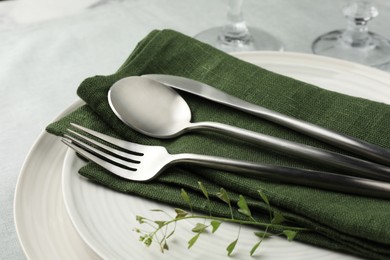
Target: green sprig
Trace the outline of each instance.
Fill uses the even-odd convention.
[[[226,249],[228,256],[232,255],[239,241],[241,225],[248,225],[261,228],[264,230],[253,232],[257,240],[249,253],[252,256],[260,246],[263,240],[272,236],[282,236],[286,237],[288,241],[292,241],[299,232],[307,230],[305,228],[282,225],[286,220],[284,216],[278,211],[272,209],[269,201],[265,193],[261,190],[258,191],[261,199],[267,206],[269,213],[269,223],[257,221],[253,215],[244,196],[240,195],[237,204],[238,208],[237,211],[248,219],[235,219],[234,217],[232,204],[228,194],[222,187],[216,195],[220,199],[228,205],[231,218],[211,216],[211,203],[209,194],[205,186],[200,182],[198,182],[199,187],[208,202],[209,215],[198,215],[193,213],[192,208],[192,204],[189,194],[182,188],[180,194],[182,198],[190,208],[191,214],[185,210],[177,208],[174,210],[176,214],[174,218],[166,212],[158,209],[153,209],[154,212],[162,212],[170,218],[167,220],[153,220],[140,216],[136,216],[136,220],[142,225],[148,225],[153,227],[153,231],[146,231],[139,228],[133,229],[140,234],[140,239],[148,248],[154,241],[159,244],[161,252],[169,250],[167,240],[175,233],[177,222],[185,220],[196,219],[202,219],[205,223],[196,223],[192,230],[195,234],[188,242],[188,248],[194,247],[201,234],[215,234],[219,229],[222,223],[235,223],[240,225],[236,239],[227,245]],[[282,231],[278,234],[274,234],[267,232],[271,227]],[[168,232],[168,227],[173,225],[172,231]],[[162,235],[161,239],[157,238]]]

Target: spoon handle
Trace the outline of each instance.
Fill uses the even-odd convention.
[[[390,182],[390,167],[378,164],[372,162],[349,156],[306,145],[271,136],[228,125],[215,122],[197,122],[191,124],[187,129],[187,131],[196,130],[210,130],[231,136],[260,146],[264,148],[268,148],[277,152],[283,154],[297,158],[303,159],[310,162],[317,163],[336,169],[350,172],[348,174]]]
[[[283,126],[304,134],[334,146],[350,152],[372,161],[390,166],[390,150],[344,134],[301,120],[268,109],[248,102],[234,96],[232,96],[218,89],[201,82],[186,78],[177,76],[160,74],[148,74],[143,76],[153,79],[170,87],[194,94],[213,101],[242,111]]]
[[[195,154],[174,154],[175,163],[186,163],[193,164],[215,169],[239,173],[252,177],[258,177],[268,180],[300,185],[345,193],[388,199],[390,199],[390,183],[372,180],[364,178],[342,175],[328,172],[271,165],[259,164],[252,162],[214,156]]]

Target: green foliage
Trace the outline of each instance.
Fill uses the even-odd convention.
[[[260,245],[262,241],[263,240],[261,240],[257,242],[252,248],[250,252],[250,256],[254,256],[253,255],[257,249]]]
[[[212,227],[212,233],[215,233],[221,224],[221,223],[220,221],[212,220],[210,223],[210,224]]]
[[[234,249],[235,248],[238,241],[238,238],[232,242],[228,245],[226,249],[228,253],[228,255],[229,257],[232,253]]]
[[[146,219],[144,217],[140,216],[137,215],[136,218],[137,221],[141,224],[145,223],[144,219]]]
[[[197,233],[201,233],[205,232],[205,230],[209,227],[207,226],[206,225],[201,223],[197,223],[195,227],[192,230],[192,231]]]
[[[209,200],[209,197],[207,189],[206,189],[202,183],[203,182],[198,182],[198,184],[205,197]]]
[[[285,220],[284,216],[279,212],[278,211],[274,211],[273,213],[273,217],[271,221],[271,224],[273,224],[277,225],[282,224]]]
[[[177,208],[175,208],[176,215],[175,219],[178,219],[186,217],[188,214],[188,212],[184,210]]]
[[[273,234],[263,231],[258,231],[253,233],[255,234],[255,235],[262,239],[267,238],[273,236]]]
[[[297,234],[297,232],[292,230],[285,230],[283,231],[283,235],[285,235],[286,236],[288,241],[292,241],[295,237]]]
[[[172,217],[164,211],[159,209],[154,209],[150,211],[163,213],[171,219],[165,220],[153,220],[140,216],[136,216],[136,220],[142,225],[152,226],[153,231],[146,231],[136,227],[134,231],[140,234],[139,238],[148,248],[154,240],[159,244],[161,253],[169,249],[167,241],[175,232],[177,222],[184,220],[195,219],[202,219],[204,223],[196,223],[192,230],[195,234],[187,243],[189,248],[193,247],[196,243],[201,234],[210,235],[215,233],[224,222],[236,223],[240,225],[248,225],[264,229],[265,230],[253,232],[257,240],[253,246],[249,253],[252,256],[260,246],[262,241],[267,238],[276,235],[281,235],[287,238],[288,241],[292,241],[300,231],[307,230],[303,228],[287,226],[281,225],[287,220],[279,211],[271,210],[270,202],[264,192],[260,189],[258,192],[262,200],[267,206],[270,218],[268,223],[257,221],[253,215],[244,196],[240,195],[237,204],[237,211],[247,217],[247,220],[233,219],[233,210],[229,196],[225,189],[221,188],[215,195],[229,206],[231,218],[211,216],[211,203],[210,196],[205,186],[200,182],[198,182],[199,187],[208,202],[210,212],[210,216],[200,215],[196,215],[192,213],[192,207],[191,198],[183,188],[180,193],[182,198],[190,208],[192,215],[185,210],[177,208],[174,209],[176,216]],[[240,232],[241,228],[239,228],[238,234],[235,240],[228,244],[226,248],[228,257],[232,255],[239,241]],[[273,226],[283,230],[278,234],[273,234],[267,231]],[[174,227],[169,231],[170,225]]]
[[[239,208],[238,211],[239,212],[249,217],[252,217],[251,211],[250,210],[244,197],[245,196],[239,195],[239,200],[237,204]]]
[[[228,195],[228,194],[224,188],[220,188],[220,191],[216,194],[218,198],[222,200],[223,202],[227,203],[229,207],[230,213],[232,219],[234,218],[233,215],[233,210],[231,204],[230,199]]]
[[[181,196],[185,202],[189,205],[189,206],[192,213],[192,206],[189,196],[186,191],[182,188],[181,191]]]
[[[270,204],[268,198],[265,194],[263,190],[258,190],[258,192],[263,201],[269,206]]]
[[[197,234],[188,241],[188,249],[189,249],[195,244],[198,239],[200,235],[200,233]]]
[[[218,198],[219,198],[223,201],[229,205],[230,205],[230,199],[225,189],[223,187],[222,189],[221,187],[220,192],[217,193]]]

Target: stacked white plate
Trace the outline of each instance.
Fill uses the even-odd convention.
[[[61,142],[59,138],[43,132],[32,147],[26,159],[20,174],[15,195],[15,222],[19,238],[25,253],[29,259],[159,259],[181,259],[185,256],[191,259],[223,259],[226,255],[226,246],[237,237],[238,226],[225,224],[213,235],[201,236],[195,246],[188,250],[187,241],[194,235],[190,230],[194,223],[186,222],[181,223],[171,241],[170,249],[162,255],[157,244],[147,248],[139,240],[139,235],[132,230],[140,225],[136,220],[136,215],[154,218],[158,218],[155,212],[149,210],[159,208],[173,213],[173,208],[140,198],[119,193],[89,182],[77,173],[83,163]],[[390,74],[360,65],[334,59],[305,54],[274,52],[248,52],[235,55],[240,58],[275,72],[289,76],[334,91],[390,104]],[[296,242],[288,242],[284,239],[275,237],[264,242],[254,258],[261,256],[262,260],[271,259],[357,259],[350,256]],[[239,241],[233,258],[244,259],[249,258],[249,252],[256,239],[251,228],[242,228]],[[81,100],[65,110],[59,117],[66,115],[81,105]]]

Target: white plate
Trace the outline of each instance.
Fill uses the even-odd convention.
[[[72,150],[66,154],[63,171],[63,188],[65,203],[72,221],[79,233],[95,252],[106,259],[181,259],[188,254],[193,259],[222,259],[226,254],[226,245],[237,236],[237,225],[224,225],[214,236],[202,236],[195,246],[188,253],[187,242],[193,235],[190,222],[181,223],[175,235],[175,243],[170,245],[170,250],[161,255],[157,244],[147,249],[138,240],[139,234],[131,231],[133,228],[141,226],[136,222],[136,215],[139,215],[156,219],[156,214],[149,210],[159,208],[169,212],[173,212],[172,207],[126,194],[119,193],[98,185],[93,184],[76,173],[83,164]],[[386,82],[390,82],[390,75],[385,73],[341,61],[309,55],[285,53],[247,53],[237,55],[242,59],[283,74],[330,89],[346,93],[382,101],[389,102],[390,87]],[[281,238],[274,238],[263,243],[259,253],[262,259],[350,259],[354,257],[340,254],[296,242],[291,243]],[[242,228],[235,256],[239,258],[247,256],[256,239],[251,228]]]
[[[34,144],[27,156],[20,173],[15,192],[14,207],[14,215],[16,228],[20,243],[28,259],[100,259],[97,254],[88,247],[80,237],[74,228],[66,211],[61,190],[61,175],[64,158],[67,150],[58,137],[42,132]],[[78,102],[62,113],[59,117],[64,116],[77,107],[82,103]]]
[[[90,227],[88,220],[98,218],[102,221],[112,223],[117,217],[110,213],[106,219],[101,219],[102,215],[85,218],[85,223],[75,221],[91,211],[84,209],[81,203],[87,198],[81,197],[80,202],[72,201],[73,197],[67,196],[67,206],[73,222],[84,239],[80,238],[66,212],[61,191],[61,173],[65,155],[67,150],[58,138],[43,132],[33,146],[27,156],[20,173],[15,193],[14,211],[15,223],[19,239],[26,255],[30,259],[100,259],[96,252],[102,256],[111,256],[104,253],[111,251],[99,245],[103,240],[108,243],[112,243],[111,237],[90,238],[86,232]],[[311,55],[284,53],[260,52],[254,53],[238,54],[239,57],[278,72],[314,83],[325,88],[337,89],[338,91],[389,103],[389,87],[386,81],[390,83],[390,74],[372,69],[359,65]],[[274,240],[266,242],[261,249],[262,258],[266,256],[270,258],[315,258],[322,257],[331,259],[342,256],[325,250],[318,250],[295,242],[290,244],[280,240]],[[165,254],[155,253],[155,248],[144,249],[131,232],[134,225],[134,219],[133,214],[140,214],[151,206],[148,202],[132,198],[139,208],[132,207],[133,211],[123,217],[127,222],[125,238],[135,241],[123,246],[130,256],[126,259],[144,259],[148,256],[171,258]],[[204,243],[195,245],[190,255],[199,258],[205,257],[209,258],[211,251],[219,255],[224,253],[224,249],[218,251],[208,247],[203,253]],[[72,169],[72,176],[68,176],[70,182],[75,177],[79,188],[86,187],[90,189],[104,189],[84,182]],[[185,249],[185,242],[176,241],[172,246],[172,254],[179,252],[190,253]],[[72,163],[78,163],[69,153],[65,167],[77,167]],[[247,258],[247,250],[240,247],[240,252],[235,256]],[[78,102],[63,112],[60,117],[68,113],[82,103]],[[107,207],[105,197],[97,207]],[[218,246],[220,240],[212,239],[210,244]],[[188,233],[183,232],[178,235],[189,239]],[[144,257],[131,253],[134,248],[136,253],[142,252]],[[80,214],[74,210],[81,205]],[[73,191],[77,194],[86,190]],[[83,239],[95,250],[89,248]],[[188,225],[184,225],[184,230],[189,229]],[[121,238],[115,238],[116,242]],[[116,192],[105,192],[107,194]]]

